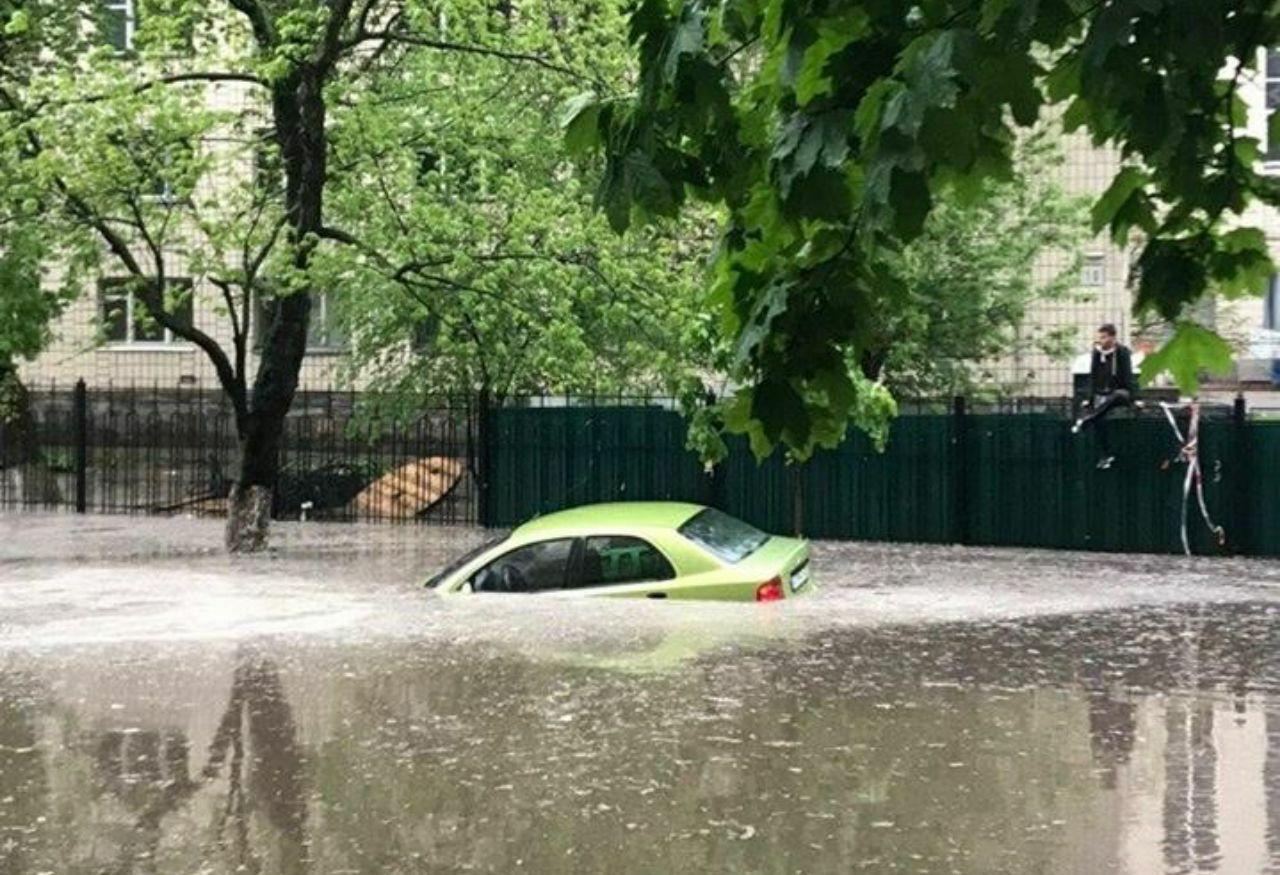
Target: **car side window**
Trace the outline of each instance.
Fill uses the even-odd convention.
[[[573,547],[573,538],[534,543],[514,550],[498,558],[472,576],[473,589],[478,592],[534,592],[564,588],[566,582],[569,563]]]
[[[662,553],[652,545],[641,539],[627,536],[597,536],[586,539],[582,556],[581,585],[585,587],[671,579],[675,577],[674,569]]]

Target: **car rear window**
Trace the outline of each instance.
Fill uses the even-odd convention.
[[[739,562],[759,549],[768,540],[769,535],[744,522],[713,508],[707,508],[692,517],[678,529],[680,534],[703,547],[722,559],[731,563]]]

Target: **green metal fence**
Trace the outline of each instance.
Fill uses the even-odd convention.
[[[1179,446],[1162,416],[1118,417],[1108,423],[1117,460],[1110,470],[1098,470],[1096,435],[1073,436],[1064,417],[1041,413],[920,414],[900,416],[893,424],[887,450],[878,454],[863,435],[855,433],[837,450],[820,452],[798,469],[772,457],[758,464],[743,441],[732,441],[728,460],[710,475],[685,447],[685,422],[675,411],[652,406],[498,409],[489,413],[486,431],[488,499],[483,517],[493,526],[507,526],[560,508],[607,500],[670,499],[713,504],[771,531],[801,530],[809,537],[1139,552],[1177,552],[1185,466],[1174,461]],[[1280,555],[1280,423],[1218,417],[1202,420],[1200,450],[1210,514],[1227,530],[1227,543],[1221,546],[1203,524],[1193,503],[1188,509],[1193,550],[1202,553],[1223,552]]]
[[[581,504],[623,500],[711,500],[710,481],[695,456],[684,449],[686,426],[680,415],[658,406],[620,407],[581,407],[497,409],[487,412],[484,428],[486,496],[482,513],[488,525],[505,528],[544,513]]]
[[[1258,555],[1280,556],[1280,421],[1251,423],[1248,430],[1247,513],[1242,514],[1248,520],[1248,552]]]

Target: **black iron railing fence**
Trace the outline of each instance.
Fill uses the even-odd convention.
[[[90,390],[78,386],[30,388],[26,412],[0,427],[0,506],[116,513],[185,513],[216,516],[225,513],[225,498],[236,475],[238,449],[233,411],[223,395],[217,391],[125,388]],[[360,413],[361,396],[348,392],[300,392],[285,425],[273,515],[281,519],[379,520],[478,524],[474,470],[475,406],[462,399],[426,398],[411,420],[378,420]]]
[[[274,511],[278,519],[409,521],[506,526],[568,506],[611,500],[682,500],[715,505],[772,531],[799,531],[814,537],[1160,552],[1179,550],[1185,466],[1177,461],[1179,446],[1155,398],[1142,409],[1121,411],[1108,426],[1117,463],[1099,470],[1097,434],[1071,435],[1072,401],[1063,398],[921,399],[901,403],[885,453],[854,431],[840,448],[819,452],[803,466],[786,465],[778,456],[757,463],[743,440],[731,440],[729,459],[710,470],[687,448],[686,422],[670,397],[519,397],[482,405],[473,398],[388,399],[345,392],[300,392],[286,424]],[[220,393],[214,391],[50,387],[31,389],[27,413],[0,427],[0,506],[99,512],[221,514],[236,470],[237,448],[232,411]],[[1192,520],[1192,546],[1198,551],[1280,555],[1280,417],[1255,416],[1240,403],[1202,405],[1199,448],[1208,510],[1226,532],[1224,540]],[[378,418],[376,410],[397,409],[401,416]]]

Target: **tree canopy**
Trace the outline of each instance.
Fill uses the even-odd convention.
[[[634,221],[674,215],[692,198],[726,208],[711,300],[736,343],[732,364],[741,387],[721,412],[729,428],[750,433],[757,450],[783,443],[799,456],[840,441],[850,420],[874,430],[891,408],[865,400],[878,391],[846,366],[870,346],[876,302],[905,294],[891,266],[902,247],[921,235],[935,202],[973,200],[988,180],[1009,179],[1020,133],[1051,113],[1122,155],[1122,167],[1092,210],[1093,225],[1123,244],[1141,236],[1134,307],[1178,324],[1163,353],[1149,358],[1149,369],[1168,366],[1183,383],[1201,365],[1220,365],[1225,343],[1185,319],[1185,308],[1207,293],[1249,294],[1272,269],[1262,233],[1235,221],[1252,201],[1280,204],[1280,182],[1260,173],[1258,140],[1243,133],[1246,109],[1239,90],[1264,48],[1280,40],[1280,12],[1263,0],[923,0],[909,5],[891,0],[641,0],[630,21],[641,70],[637,89],[626,96],[584,95],[575,102],[565,131],[571,148],[607,156],[596,199],[616,231],[625,231]]]
[[[545,392],[671,391],[694,379],[700,346],[696,309],[710,229],[693,216],[619,240],[591,208],[591,187],[573,173],[558,139],[562,104],[582,86],[574,77],[551,74],[537,65],[514,65],[498,57],[422,52],[404,58],[395,75],[372,80],[336,109],[335,156],[346,172],[332,191],[330,216],[358,245],[324,249],[318,268],[332,271],[322,284],[334,291],[349,347],[348,370],[376,388],[408,390],[411,399],[425,392],[488,392],[491,396]],[[621,6],[603,5],[566,16],[556,29],[558,50],[567,59],[589,57],[591,75],[610,85],[625,85],[634,65],[626,40]]]
[[[492,143],[469,143],[472,179],[442,190],[426,166],[433,151],[448,160],[453,91],[475,72],[467,63],[485,61],[494,102],[516,98],[518,78],[500,76],[528,69],[604,93],[613,87],[608,58],[594,53],[595,36],[619,32],[620,11],[553,2],[522,15],[510,4],[405,0],[338,0],[328,3],[233,0],[212,4],[143,0],[134,19],[89,0],[3,0],[4,51],[21,50],[21,61],[0,68],[0,127],[14,173],[0,180],[5,204],[20,186],[34,197],[41,241],[101,272],[123,276],[144,317],[204,351],[234,409],[242,453],[228,537],[250,549],[263,544],[284,419],[296,389],[316,296],[357,281],[424,300],[446,317],[458,292],[473,288],[475,264],[577,258],[590,271],[592,253],[560,247],[557,204],[530,198],[502,235],[503,170],[510,133],[491,126]],[[217,317],[192,319],[191,295],[211,292],[218,302]],[[456,59],[429,75],[422,56]],[[541,111],[556,114],[559,102],[543,92]]]

